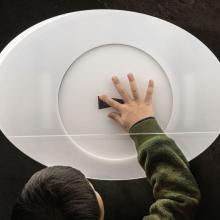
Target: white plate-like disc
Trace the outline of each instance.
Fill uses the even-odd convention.
[[[186,156],[190,160],[206,149],[218,135],[220,120],[218,116],[220,109],[220,66],[218,60],[204,44],[187,32],[174,25],[154,17],[132,12],[112,10],[92,10],[71,13],[49,19],[30,28],[13,40],[2,52],[0,56],[0,121],[1,129],[11,142],[22,151],[34,159],[46,165],[70,165],[83,171],[87,177],[102,179],[127,179],[143,177],[144,173],[137,162],[134,144],[124,130],[106,116],[111,109],[98,109],[98,95],[106,94],[116,98],[120,98],[111,82],[112,75],[118,75],[125,86],[129,91],[128,82],[126,76],[130,71],[135,74],[141,93],[144,97],[146,91],[147,81],[152,78],[155,82],[154,105],[157,118],[162,127],[178,144]]]

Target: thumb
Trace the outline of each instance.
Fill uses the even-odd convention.
[[[122,124],[120,113],[116,112],[112,112],[108,114],[108,116],[120,124]]]

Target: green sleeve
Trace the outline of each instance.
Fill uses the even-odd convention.
[[[131,127],[129,131],[131,137],[134,141],[137,149],[139,162],[145,171],[148,180],[153,188],[153,194],[156,201],[150,206],[149,214],[142,219],[147,220],[193,220],[200,200],[200,192],[197,184],[189,168],[189,164],[181,151],[177,146],[174,141],[165,135],[155,119],[151,117],[140,121]],[[162,133],[160,134],[151,134],[153,133]],[[141,133],[149,133],[147,134],[139,134]]]

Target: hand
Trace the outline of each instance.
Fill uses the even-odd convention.
[[[127,75],[128,77],[129,82],[133,98],[129,95],[120,82],[117,76],[113,76],[112,79],[114,85],[116,89],[123,99],[125,104],[121,104],[114,100],[110,97],[106,95],[104,95],[100,96],[100,99],[116,110],[118,110],[116,112],[112,112],[108,114],[108,116],[117,122],[125,129],[128,131],[132,126],[133,125],[140,120],[146,117],[154,116],[152,102],[152,100],[154,84],[153,80],[149,80],[148,86],[145,98],[141,98],[139,95],[138,90],[134,76],[131,73]]]

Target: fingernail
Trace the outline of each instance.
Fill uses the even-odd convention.
[[[112,77],[113,82],[114,81],[118,78],[114,75]]]
[[[118,83],[119,81],[117,76],[113,76],[112,79],[112,80],[114,83]]]
[[[127,75],[130,80],[133,80],[134,78],[133,74],[131,73],[130,73]]]

